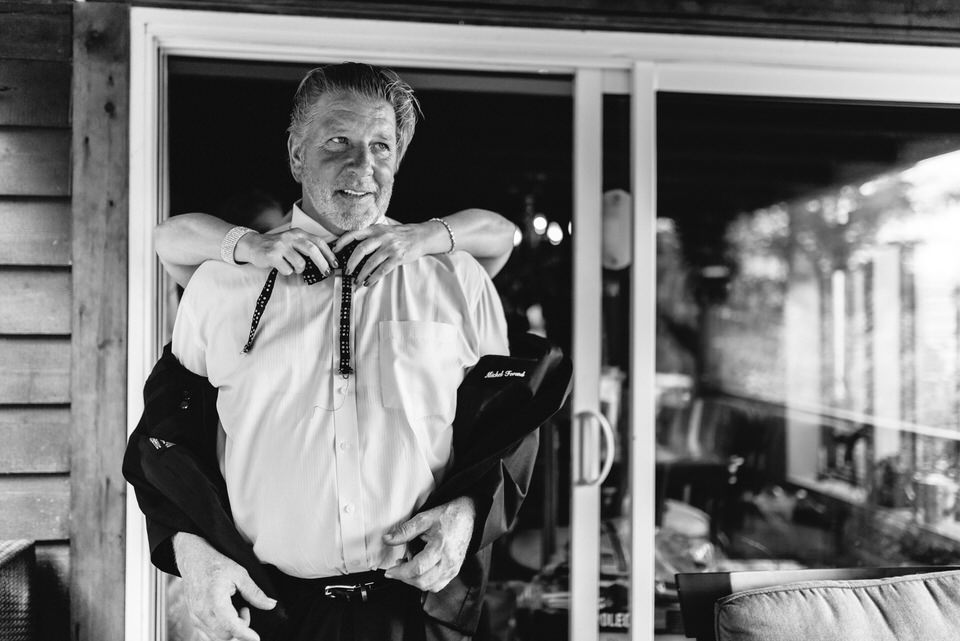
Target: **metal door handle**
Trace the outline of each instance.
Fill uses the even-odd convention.
[[[578,470],[575,481],[577,485],[586,486],[600,486],[609,474],[615,459],[615,436],[612,426],[603,414],[595,410],[585,410],[576,414],[575,422],[580,445],[577,449],[579,453]],[[591,479],[586,477],[584,471],[586,466],[583,453],[586,449],[583,443],[586,431],[585,429],[586,423],[591,418],[596,419],[601,428],[601,433],[606,449],[606,457],[597,476]]]

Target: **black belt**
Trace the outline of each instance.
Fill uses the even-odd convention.
[[[326,598],[359,602],[367,602],[379,599],[397,591],[405,589],[415,590],[415,588],[396,580],[385,578],[383,569],[321,578],[310,579],[289,576],[271,567],[272,577],[281,593],[305,594],[320,595]]]

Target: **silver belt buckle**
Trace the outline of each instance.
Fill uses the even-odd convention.
[[[359,594],[362,602],[367,602],[369,597],[369,589],[374,585],[373,581],[359,584],[335,584],[324,586],[324,597],[336,598],[345,597],[348,601],[354,594]]]

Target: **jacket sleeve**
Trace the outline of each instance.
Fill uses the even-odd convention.
[[[178,528],[172,528],[147,517],[146,526],[149,546],[151,551],[151,561],[158,569],[169,574],[180,576],[176,562],[172,544],[173,536],[179,532],[191,530],[184,527]]]
[[[504,534],[514,525],[521,505],[529,487],[537,452],[539,437],[538,431],[533,431],[517,443],[500,458],[497,465],[492,466],[482,475],[475,478],[460,495],[472,497],[476,506],[476,516],[472,540],[458,576],[440,591],[426,593],[423,603],[424,614],[443,627],[450,628],[460,634],[470,636],[475,634],[478,627],[491,559],[491,543]]]
[[[526,436],[502,457],[498,465],[493,466],[463,493],[474,500],[476,511],[474,530],[468,552],[473,553],[489,545],[510,530],[514,525],[531,482],[539,441],[539,431],[535,430]]]
[[[180,443],[191,443],[199,449],[215,454],[215,431],[210,429],[211,422],[216,420],[215,408],[216,391],[206,380],[187,371],[173,355],[169,343],[153,369],[144,387],[144,410],[140,420],[128,442],[123,461],[123,475],[134,489],[138,504],[146,519],[146,528],[152,561],[158,569],[171,574],[179,574],[172,551],[172,538],[178,531],[199,533],[195,522],[149,481],[144,470],[145,457],[151,456],[151,440],[159,439]],[[214,436],[205,436],[205,428]]]
[[[128,443],[123,466],[124,476],[134,489],[138,504],[145,517],[146,530],[153,564],[160,570],[170,574],[179,575],[172,549],[172,536],[181,531],[196,533],[196,527],[191,519],[179,509],[150,483],[143,471],[141,458],[144,454],[142,448],[150,446],[141,440],[149,438],[139,431],[139,425]]]

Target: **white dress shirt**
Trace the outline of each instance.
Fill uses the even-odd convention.
[[[250,353],[242,354],[258,297],[268,271],[208,260],[191,277],[180,304],[173,336],[173,352],[187,369],[208,378],[219,390],[217,405],[225,440],[221,463],[236,524],[260,559],[293,576],[312,578],[390,567],[405,555],[405,547],[386,546],[381,539],[386,530],[410,517],[441,479],[450,459],[457,389],[465,373],[484,354],[508,354],[505,320],[499,298],[487,274],[471,256],[459,252],[427,257],[399,267],[371,287],[354,286],[350,335],[353,376],[338,375],[341,273],[309,286],[297,275],[278,277]],[[333,236],[295,206],[290,225],[317,234],[333,245]]]

